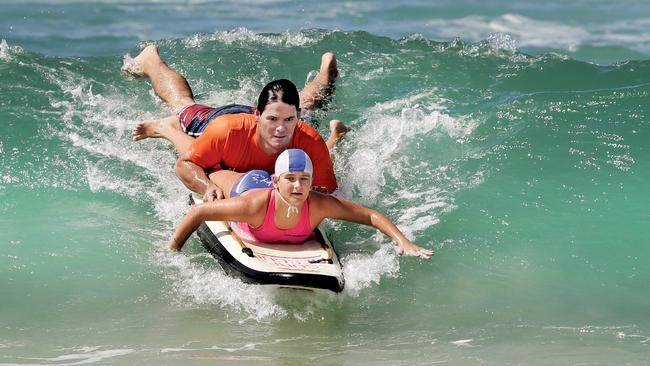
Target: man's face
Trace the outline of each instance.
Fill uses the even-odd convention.
[[[299,117],[296,107],[282,102],[276,102],[267,105],[263,113],[258,116],[258,142],[263,151],[270,154],[276,153],[280,153],[288,147],[293,135]]]

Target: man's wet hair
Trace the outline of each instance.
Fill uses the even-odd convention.
[[[261,114],[269,103],[281,102],[295,106],[296,110],[300,111],[300,99],[298,90],[294,83],[286,79],[278,79],[270,82],[263,88],[259,96],[257,106],[257,111]]]

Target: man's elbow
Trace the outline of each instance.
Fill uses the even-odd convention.
[[[188,161],[186,160],[182,157],[181,157],[179,158],[178,158],[174,165],[174,170],[176,175],[183,181],[183,177],[187,174],[184,173],[187,171],[188,167]]]

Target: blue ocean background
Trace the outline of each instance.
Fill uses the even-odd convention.
[[[42,1],[1,1],[0,7],[0,365],[260,365],[434,365],[650,365],[650,205],[649,184],[650,3],[628,0],[615,2],[595,0],[559,1],[319,1],[246,0],[241,2],[183,1]],[[322,52],[335,51],[341,72],[330,106],[318,115],[323,122],[337,117],[352,128],[337,148],[336,171],[342,195],[388,214],[414,242],[438,252],[431,261],[395,256],[391,242],[371,228],[331,221],[326,226],[344,264],[347,289],[338,295],[263,289],[226,275],[193,235],[182,254],[169,252],[164,245],[187,208],[187,191],[173,174],[174,149],[162,140],[130,141],[130,130],[141,120],[166,116],[171,111],[152,93],[149,82],[124,76],[119,67],[148,43],[154,43],[171,66],[185,74],[201,104],[253,103],[264,83],[275,78],[290,78],[301,86],[315,74]]]

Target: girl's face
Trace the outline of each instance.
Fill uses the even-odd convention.
[[[279,190],[279,191],[287,202],[294,206],[299,206],[307,200],[311,187],[312,179],[310,174],[305,172],[288,172],[283,174],[279,177],[273,176],[274,187]]]
[[[265,152],[270,154],[279,153],[287,148],[292,139],[295,128],[299,118],[298,111],[295,106],[281,102],[275,102],[266,105],[263,113],[256,112],[258,124],[256,133],[258,143]]]

